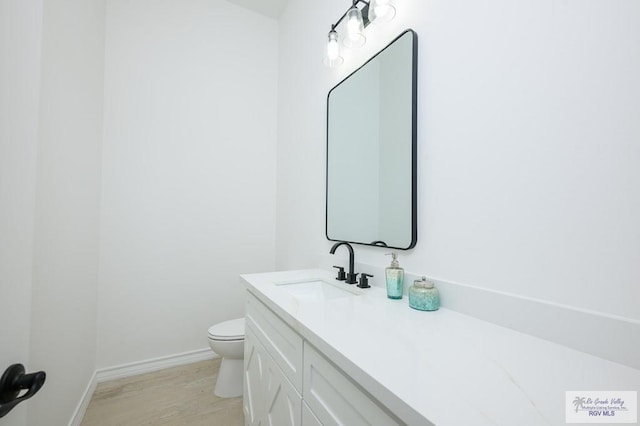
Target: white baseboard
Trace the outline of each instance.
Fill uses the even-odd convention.
[[[69,426],[80,426],[87,409],[97,385],[96,372],[94,372],[87,386],[79,403],[74,412],[70,422],[69,421]]]
[[[69,423],[69,426],[80,426],[94,392],[98,384],[106,381],[139,375],[164,369],[219,357],[209,348],[196,350],[172,355],[150,359],[96,370],[93,375]]]
[[[97,383],[100,383],[111,380],[128,377],[160,370],[171,367],[188,364],[218,357],[209,347],[206,348],[182,353],[161,357],[105,368],[96,370]]]

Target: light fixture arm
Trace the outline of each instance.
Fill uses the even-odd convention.
[[[339,19],[331,26],[331,30],[334,30],[344,19],[352,8],[357,6],[359,3],[363,3],[365,6],[362,8],[363,22],[365,28],[370,22],[367,17],[369,5],[369,1],[361,0],[353,0],[351,7],[347,9]]]

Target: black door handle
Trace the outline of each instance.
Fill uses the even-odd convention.
[[[13,364],[5,371],[0,379],[0,418],[4,416],[18,404],[30,398],[38,392],[45,382],[46,377],[46,373],[42,371],[25,375],[25,367],[21,364]],[[27,391],[25,394],[19,397],[20,392],[26,389]]]

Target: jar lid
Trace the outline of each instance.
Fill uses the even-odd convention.
[[[414,282],[414,286],[416,287],[425,288],[429,289],[434,288],[434,283],[425,279],[427,278],[423,276],[420,280],[415,280]]]

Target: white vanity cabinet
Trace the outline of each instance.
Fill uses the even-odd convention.
[[[335,280],[335,272],[316,269],[307,269],[241,275],[247,291],[247,342],[245,398],[246,425],[266,425],[269,420],[283,425],[300,423],[305,426],[408,424],[412,426],[455,425],[526,425],[530,426],[564,424],[566,413],[565,394],[568,389],[640,389],[640,370],[597,357],[444,308],[432,313],[420,312],[387,298],[385,288],[375,286],[363,291]],[[534,373],[551,369],[555,373],[551,376]],[[274,368],[266,373],[270,364]]]
[[[243,407],[246,426],[277,426],[300,425],[308,426],[329,425],[394,425],[401,424],[348,377],[254,296],[249,294],[247,299],[244,370],[244,396]]]
[[[324,425],[341,425],[356,426],[377,425],[381,426],[390,425],[397,425],[401,423],[394,419],[379,405],[363,391],[347,376],[330,362],[313,347],[305,342],[304,353],[304,367],[303,390],[304,400],[320,423]]]
[[[302,371],[303,339],[252,295],[247,302],[244,361],[244,392],[243,409],[245,417],[245,424],[249,426],[297,426],[302,424]]]

